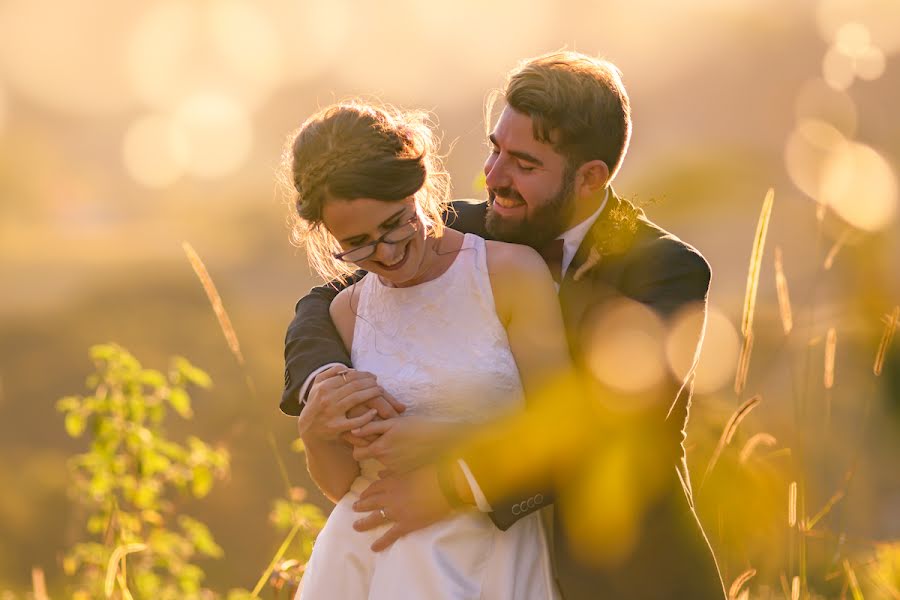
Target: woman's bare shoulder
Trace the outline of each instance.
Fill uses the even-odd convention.
[[[490,272],[511,272],[515,273],[530,272],[542,273],[548,270],[544,261],[538,252],[529,246],[498,241],[488,240],[486,246],[487,265]]]
[[[356,283],[344,289],[338,293],[331,303],[329,308],[331,318],[346,347],[351,349],[356,316],[358,311],[359,291]]]

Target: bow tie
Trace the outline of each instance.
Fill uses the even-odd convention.
[[[562,239],[555,239],[538,250],[550,269],[551,274],[555,282],[559,284],[561,280],[564,240]]]

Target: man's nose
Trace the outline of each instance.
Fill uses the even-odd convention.
[[[484,169],[486,186],[490,188],[509,187],[509,181],[506,168],[505,163],[498,155],[492,155],[485,163]]]

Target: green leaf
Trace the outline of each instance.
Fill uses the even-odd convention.
[[[214,557],[220,557],[224,554],[222,548],[216,544],[207,526],[203,523],[187,516],[183,516],[179,518],[179,522],[186,535],[194,545],[197,550],[207,556]]]
[[[212,381],[209,375],[202,370],[194,366],[186,359],[182,357],[175,357],[173,360],[173,369],[175,373],[171,375],[179,375],[189,382],[202,388],[208,388],[212,386]]]
[[[192,472],[192,492],[195,497],[200,498],[206,496],[212,487],[213,477],[209,468],[203,465],[198,465],[193,467]]]
[[[177,413],[184,418],[189,419],[193,416],[189,395],[187,393],[183,388],[176,387],[171,389],[168,396],[168,400],[170,404]]]
[[[67,396],[60,399],[56,404],[56,410],[60,412],[68,412],[77,409],[81,405],[81,401],[80,397],[74,396]]]
[[[144,369],[141,373],[139,379],[140,383],[153,388],[160,388],[166,386],[166,380],[162,373],[153,369]]]
[[[72,411],[66,414],[65,419],[65,429],[70,436],[77,439],[83,432],[85,428],[85,418],[81,413]]]

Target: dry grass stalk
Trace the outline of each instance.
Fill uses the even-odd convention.
[[[783,268],[782,252],[780,246],[775,246],[775,268],[776,290],[782,324],[785,335],[789,334],[793,327],[792,309],[790,299],[787,282]]]
[[[836,344],[836,331],[834,327],[829,328],[826,336],[825,355],[824,378],[824,385],[825,389],[831,389],[834,384],[834,375]]]
[[[792,481],[789,486],[789,495],[788,518],[788,523],[791,528],[795,527],[797,520],[797,481]]]
[[[33,596],[34,600],[49,600],[49,596],[47,594],[45,576],[43,569],[39,567],[32,567],[32,580]]]
[[[788,581],[785,573],[783,572],[779,574],[779,579],[785,599],[785,600],[789,600],[790,596],[790,591]]]
[[[829,251],[823,263],[824,270],[829,270],[833,265],[835,257],[845,244],[850,236],[850,230],[848,229],[841,235]]]
[[[741,589],[751,578],[755,576],[757,572],[756,569],[750,568],[737,577],[729,588],[728,597],[729,600],[737,600],[738,596],[741,591]]]
[[[766,237],[774,200],[774,189],[770,188],[765,197],[758,223],[752,251],[748,274],[742,321],[742,333],[746,337],[752,329],[754,311],[759,282],[759,278]]]
[[[746,464],[749,459],[759,445],[764,445],[770,447],[775,446],[777,442],[776,438],[770,434],[763,432],[754,434],[751,438],[749,438],[742,448],[739,454],[739,464]]]
[[[241,352],[237,336],[215,286],[203,262],[189,243],[183,242],[182,246],[189,261],[200,281],[209,300],[231,351],[235,356],[240,365],[244,366],[244,359]]]
[[[267,568],[256,583],[256,585],[251,593],[254,598],[258,597],[270,575],[281,561],[283,556],[301,527],[301,523],[297,522],[292,528],[284,540]]]
[[[876,376],[880,376],[882,371],[887,350],[891,343],[894,333],[900,322],[900,306],[896,306],[890,315],[886,316],[885,323],[885,327],[876,355],[873,371]]]
[[[854,600],[863,600],[863,595],[854,570],[847,559],[843,559],[843,564],[852,595]]]
[[[736,394],[740,396],[745,388],[747,376],[749,370],[750,358],[752,353],[753,341],[753,335],[752,330],[744,339],[742,346],[736,371],[734,389]]]
[[[119,546],[114,550],[108,562],[104,588],[107,599],[112,595],[115,582],[118,581],[124,597],[130,597],[123,574],[126,568],[125,559],[128,554],[145,550],[148,545],[141,543],[134,543]]]
[[[809,531],[813,529],[817,523],[827,515],[838,502],[844,497],[845,492],[842,488],[832,495],[820,511],[805,524],[805,530]]]
[[[757,394],[742,403],[729,418],[723,430],[717,445],[712,455],[705,472],[701,486],[717,463],[724,448],[731,443],[733,437],[742,421],[761,401],[761,396]]]
[[[800,580],[799,576],[794,576],[791,583],[791,600],[799,600],[800,596]]]

